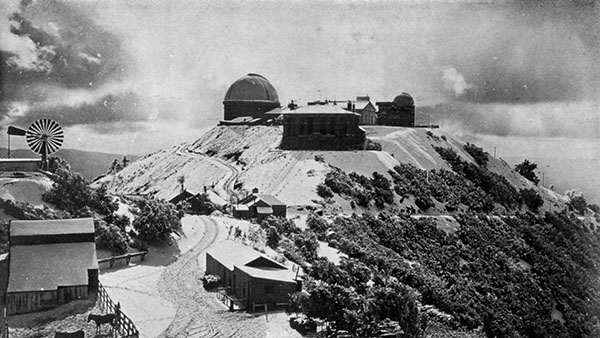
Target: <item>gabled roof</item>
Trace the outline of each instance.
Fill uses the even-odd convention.
[[[268,257],[262,255],[257,251],[249,247],[234,241],[227,240],[221,242],[210,248],[206,253],[210,255],[230,270],[233,271],[235,265],[239,267],[250,264],[257,268],[267,265],[269,267],[278,266],[282,269],[287,269],[286,267]],[[269,264],[262,264],[259,262],[264,262],[266,260]]]
[[[81,218],[77,219],[68,219],[46,220],[10,220],[10,237],[25,236],[56,235],[81,234],[94,234],[94,224],[92,218]]]
[[[82,286],[88,284],[88,269],[98,269],[95,243],[91,242],[69,243],[14,246],[10,248],[10,268],[7,292],[19,292],[56,290],[60,286]]]
[[[184,190],[169,200],[170,203],[176,204],[182,201],[184,201],[196,195],[186,190]]]
[[[256,194],[257,198],[263,201],[269,205],[274,206],[274,205],[281,206],[285,206],[286,204],[275,197],[276,196],[265,194]]]
[[[376,110],[372,103],[369,101],[357,101],[355,104],[355,109],[359,110],[363,110],[370,106],[370,108],[374,111]]]

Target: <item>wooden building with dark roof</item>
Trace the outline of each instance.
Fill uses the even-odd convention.
[[[78,219],[47,220],[33,221],[11,221],[9,227],[9,272],[8,283],[5,296],[8,315],[39,311],[55,307],[79,299],[86,299],[98,289],[98,268],[94,235],[94,224],[92,218]]]
[[[229,295],[248,308],[253,310],[253,305],[260,304],[268,304],[269,309],[287,303],[290,294],[301,290],[301,283],[298,278],[299,273],[279,263],[240,243],[228,240],[211,247],[206,254],[206,273],[220,276],[223,284],[228,290]]]

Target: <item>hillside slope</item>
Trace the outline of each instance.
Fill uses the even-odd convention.
[[[373,172],[378,172],[389,178],[388,171],[401,163],[408,163],[425,170],[442,169],[451,170],[447,162],[435,151],[434,147],[452,148],[464,161],[474,163],[474,159],[463,149],[464,143],[452,135],[441,130],[432,130],[381,126],[365,127],[368,137],[382,144],[382,151],[285,151],[278,149],[281,138],[281,128],[276,126],[247,126],[221,127],[211,129],[197,140],[151,154],[133,163],[119,173],[105,177],[97,181],[95,185],[106,184],[112,193],[153,195],[168,200],[180,191],[180,177],[184,176],[184,185],[187,190],[197,192],[212,188],[222,197],[229,200],[232,195],[243,196],[256,187],[263,193],[273,194],[289,205],[310,205],[321,198],[316,194],[316,186],[324,180],[326,174],[335,166],[346,172],[353,172],[370,177]],[[490,157],[488,169],[503,176],[518,189],[534,187],[546,202],[545,207],[562,208],[568,199],[549,190],[537,187],[513,171],[506,162]]]

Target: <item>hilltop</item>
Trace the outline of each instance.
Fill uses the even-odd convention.
[[[348,173],[352,172],[369,177],[376,171],[389,179],[389,171],[402,163],[407,163],[423,170],[452,170],[450,166],[433,147],[451,148],[466,162],[475,163],[473,157],[464,150],[465,143],[445,131],[395,127],[364,126],[369,138],[381,144],[383,151],[285,151],[277,149],[282,137],[280,128],[276,126],[232,127],[214,127],[195,141],[178,145],[143,157],[115,175],[109,175],[96,181],[95,185],[106,184],[111,193],[151,195],[159,198],[170,199],[180,191],[179,180],[183,175],[185,188],[190,191],[199,192],[205,188],[213,188],[222,197],[227,199],[232,195],[243,196],[256,187],[261,193],[272,194],[291,206],[314,205],[320,198],[317,193],[317,185],[323,182],[327,174],[336,168]],[[535,185],[518,174],[504,161],[488,155],[487,169],[504,177],[518,189],[534,189],[545,201],[541,211],[554,207],[556,211],[565,207],[568,198],[548,189]]]

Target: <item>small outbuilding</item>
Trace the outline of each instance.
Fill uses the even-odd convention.
[[[94,235],[94,224],[92,218],[75,219],[25,221],[11,220],[9,227],[9,275],[6,293],[6,307],[9,315],[39,311],[59,306],[74,300],[85,299],[97,291],[98,283],[98,268]]]
[[[273,216],[285,218],[287,214],[287,205],[272,195],[253,193],[240,201],[240,204],[234,206],[234,216],[238,218],[257,218],[260,220],[269,216],[273,215]]]
[[[220,276],[223,286],[227,288],[228,294],[249,309],[253,309],[257,305],[266,305],[271,309],[288,303],[289,295],[297,291],[301,291],[301,282],[298,278],[299,273],[244,245],[234,241],[226,240],[209,249],[206,254],[206,273]]]
[[[348,104],[347,110],[355,112],[360,115],[360,125],[373,125],[377,124],[377,111],[375,107],[370,100],[370,96],[357,96],[356,101],[349,101]]]

